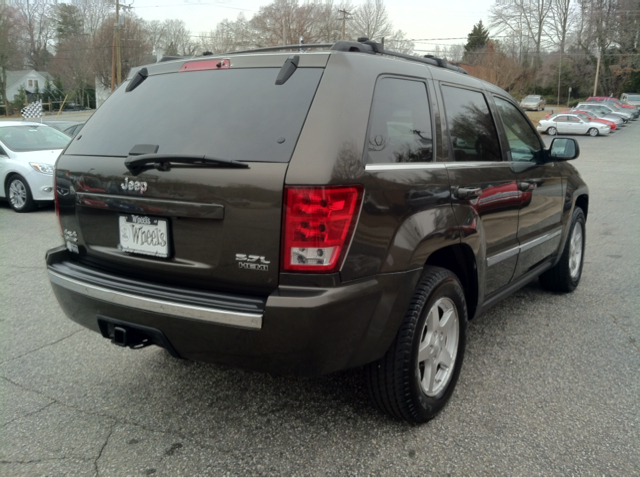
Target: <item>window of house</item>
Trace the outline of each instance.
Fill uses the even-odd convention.
[[[442,91],[444,99],[446,116],[453,153],[456,161],[501,161],[501,155],[497,132],[494,122],[483,94],[479,92],[450,86],[443,86]]]
[[[368,142],[366,149],[366,163],[388,163],[429,162],[433,160],[433,141],[432,128],[426,86],[424,82],[386,77],[379,80],[376,86],[369,125]]]
[[[29,87],[33,87],[33,80],[28,80],[28,85]]]

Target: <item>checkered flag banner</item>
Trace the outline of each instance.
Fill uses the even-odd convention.
[[[36,102],[32,103],[22,109],[21,112],[24,119],[34,118],[38,118],[42,117],[42,113],[43,109],[41,101]]]

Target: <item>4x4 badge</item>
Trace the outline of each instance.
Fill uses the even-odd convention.
[[[129,182],[128,177],[125,177],[124,183],[121,183],[121,188],[124,190],[130,190],[140,191],[140,193],[144,193],[147,189],[148,187],[147,182],[134,181],[130,181]]]

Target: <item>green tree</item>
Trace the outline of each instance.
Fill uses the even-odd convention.
[[[465,51],[465,57],[470,56],[467,54],[471,54],[486,47],[490,40],[490,38],[488,30],[484,28],[482,21],[481,19],[477,24],[475,24],[472,30],[468,35],[468,39],[467,43],[464,47]]]
[[[15,110],[20,111],[27,103],[27,98],[25,88],[21,85],[18,90],[18,94],[14,95],[14,99],[11,103],[11,107]]]
[[[77,6],[63,3],[57,4],[57,9],[55,21],[55,26],[58,43],[63,43],[67,40],[71,39],[80,35],[84,32],[84,24],[81,12]]]

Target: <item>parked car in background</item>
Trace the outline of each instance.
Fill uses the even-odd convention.
[[[610,127],[613,132],[617,127],[617,123],[608,119],[600,118],[594,113],[589,113],[585,111],[581,110],[571,109],[566,109],[555,114],[563,114],[570,113],[582,115],[586,116],[586,118],[580,118],[582,119],[586,119],[590,121],[594,121],[599,122],[606,124]],[[547,119],[554,115],[552,112],[546,116],[546,120]],[[623,124],[619,118],[615,119],[620,123],[618,124]]]
[[[624,108],[638,112],[638,108],[636,106],[628,104],[622,102],[616,98],[612,97],[595,96],[587,98],[586,102],[593,102],[609,104],[614,105],[621,108]]]
[[[18,212],[28,212],[34,210],[38,207],[38,203],[51,202],[54,198],[53,190],[54,186],[53,179],[54,164],[63,149],[70,140],[69,136],[49,126],[39,123],[16,121],[2,121],[0,127],[0,197],[8,200],[11,208]]]
[[[640,115],[640,110],[636,107],[632,105],[624,104],[615,98],[609,97],[591,97],[587,99],[587,103],[594,103],[603,105],[611,108],[615,111],[623,111],[631,114],[633,119],[637,119]]]
[[[583,103],[579,103],[576,107],[577,109],[589,111],[593,111],[599,114],[609,115],[613,115],[617,116],[621,118],[625,124],[633,119],[633,114],[626,111],[622,111],[622,108],[614,108],[614,105],[597,102],[587,102]]]
[[[610,122],[614,124],[616,128],[614,129],[618,129],[625,124],[623,119],[619,115],[609,114],[604,114],[591,110],[581,109],[577,107],[571,110],[572,111],[587,114],[587,115],[596,119],[605,120]]]
[[[559,113],[547,118],[540,120],[537,129],[540,132],[544,132],[550,135],[563,134],[587,134],[591,136],[595,136],[609,134],[612,129],[607,125],[599,122],[591,121],[584,115],[571,113]]]
[[[539,95],[528,95],[520,102],[520,106],[525,110],[534,110],[539,111],[543,111],[546,105],[546,101],[543,96]]]
[[[640,93],[623,93],[620,99],[622,103],[624,103],[635,106],[640,107]]]

